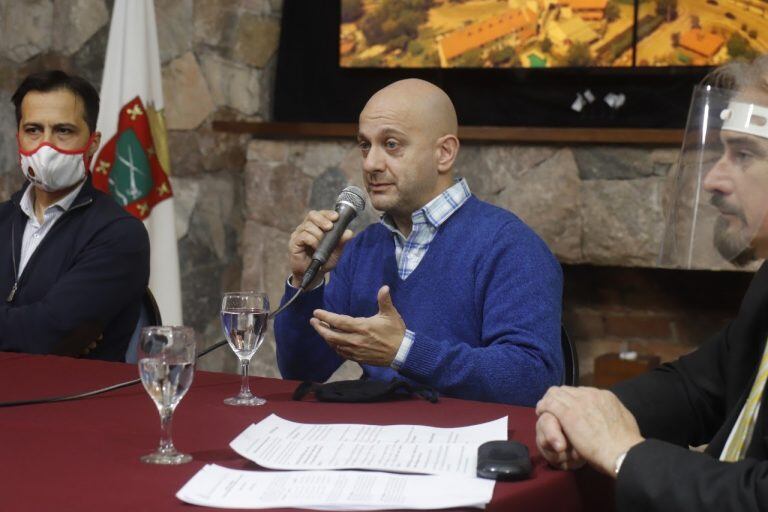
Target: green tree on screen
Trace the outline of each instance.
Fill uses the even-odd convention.
[[[605,17],[608,22],[612,22],[620,18],[620,10],[618,5],[612,0],[607,3],[605,11]]]
[[[691,28],[694,29],[701,29],[701,25],[700,21],[699,16],[695,15],[691,15],[690,21],[691,23]]]
[[[482,56],[482,48],[477,48],[468,51],[455,58],[452,63],[452,67],[483,67],[484,63]]]
[[[406,35],[402,35],[392,39],[387,43],[387,47],[391,50],[397,50],[395,49],[405,50],[410,40]]]
[[[733,59],[738,59],[753,60],[757,55],[757,51],[750,45],[749,41],[738,33],[734,33],[729,39],[726,44],[727,49],[729,56]]]
[[[342,21],[346,23],[352,22],[356,20],[362,16],[363,12],[362,0],[342,0],[342,12],[341,10]]]
[[[657,0],[656,13],[660,16],[664,17],[665,21],[669,22],[675,20],[678,15],[677,9],[678,5],[678,0]]]
[[[440,67],[440,60],[438,52],[435,50],[431,50],[426,52],[422,60],[423,67]]]
[[[587,43],[575,43],[569,48],[565,58],[565,64],[568,66],[579,67],[590,66],[592,63],[592,58]]]
[[[509,66],[519,66],[521,63],[520,58],[515,48],[508,46],[490,52],[489,57],[494,66],[498,67],[506,65]]]
[[[423,44],[418,41],[411,41],[408,45],[408,52],[415,56],[421,55],[424,51],[424,47]]]
[[[378,4],[377,8],[363,19],[361,28],[369,45],[384,44],[395,38],[403,36],[414,40],[418,35],[418,27],[427,20],[429,9],[432,5],[432,0],[381,0]]]

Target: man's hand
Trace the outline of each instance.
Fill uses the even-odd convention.
[[[306,270],[310,264],[312,255],[318,246],[325,233],[331,230],[333,224],[338,218],[338,212],[330,210],[310,211],[302,222],[291,235],[289,243],[289,264],[292,274],[291,282],[293,286],[298,287]],[[317,277],[309,284],[308,289],[315,287],[324,276],[323,272],[329,271],[335,267],[341,255],[344,244],[353,237],[353,232],[347,228],[343,234],[339,243],[323,266],[323,271],[318,273]]]
[[[550,413],[546,412],[540,415],[537,421],[536,428],[536,443],[539,451],[549,464],[560,469],[577,469],[583,466],[586,462],[568,441],[557,418]]]
[[[392,303],[388,286],[383,286],[378,292],[377,297],[380,312],[370,318],[356,318],[344,315],[340,315],[322,310],[315,310],[310,323],[329,345],[333,349],[342,357],[360,363],[381,366],[390,366],[402,342],[406,328],[404,322]]]
[[[623,405],[614,394],[609,391],[583,387],[579,388],[563,386],[550,388],[537,405],[536,412],[539,417],[537,424],[537,442],[544,457],[551,463],[558,465],[565,463],[568,467],[582,458],[599,470],[614,477],[614,467],[618,456],[644,440],[634,417]]]

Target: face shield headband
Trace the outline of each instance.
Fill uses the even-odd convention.
[[[723,122],[721,130],[737,132],[743,133],[766,139],[768,139],[768,108],[754,104],[735,101],[730,101],[727,108],[721,111],[720,117]]]
[[[700,86],[695,89],[678,164],[670,174],[664,197],[664,206],[667,213],[659,262],[663,266],[682,268],[732,268],[731,264],[743,265],[755,259],[755,240],[762,230],[768,215],[768,106],[746,102],[732,91],[721,90],[710,86]]]

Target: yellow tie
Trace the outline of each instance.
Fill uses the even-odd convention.
[[[767,342],[758,372],[748,397],[733,429],[730,437],[721,455],[721,460],[732,462],[743,459],[747,448],[751,439],[756,417],[756,413],[762,397],[768,375],[768,344]]]

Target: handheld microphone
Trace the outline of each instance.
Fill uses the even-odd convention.
[[[333,223],[333,227],[324,236],[312,256],[312,260],[303,277],[300,288],[304,290],[315,277],[319,269],[327,262],[328,258],[338,244],[344,232],[351,221],[360,213],[364,210],[365,206],[364,192],[359,188],[354,186],[349,186],[344,188],[338,197],[335,206],[335,211],[339,214],[339,218]]]

